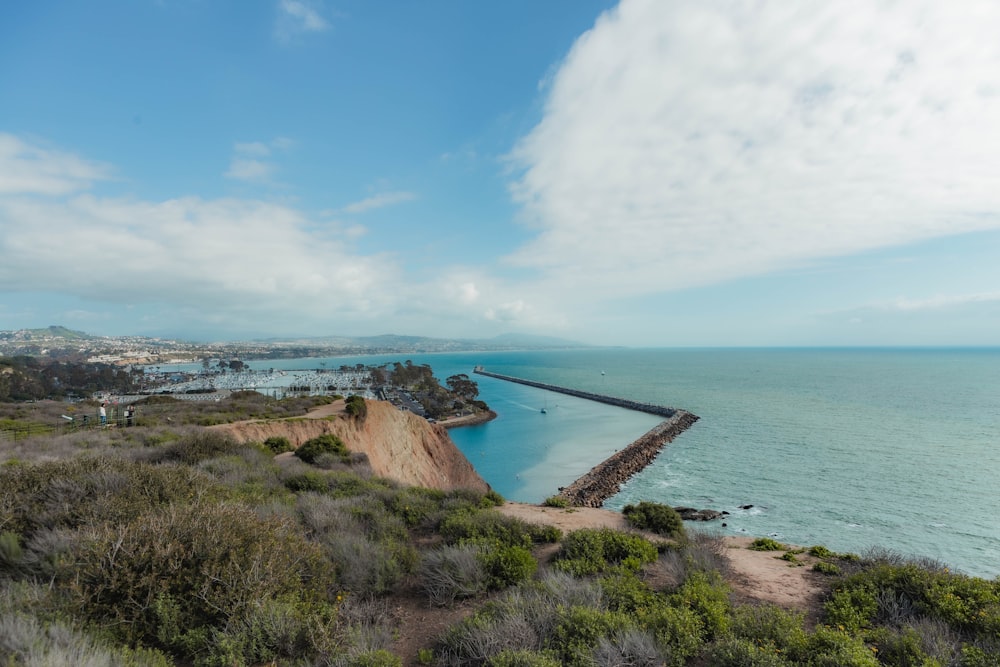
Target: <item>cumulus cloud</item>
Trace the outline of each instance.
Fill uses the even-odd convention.
[[[83,159],[70,153],[49,149],[26,142],[10,134],[0,133],[0,194],[22,194],[61,195],[86,189],[91,183],[109,178],[110,170],[107,166]]]
[[[435,267],[426,280],[402,273],[400,258],[387,254],[361,254],[352,244],[366,229],[347,221],[312,217],[292,206],[253,199],[181,197],[160,201],[101,196],[86,189],[88,181],[106,172],[83,159],[4,136],[8,149],[0,165],[0,227],[0,293],[57,293],[95,304],[97,309],[63,313],[64,318],[102,320],[103,312],[132,307],[143,310],[146,326],[159,328],[290,333],[389,330],[434,332],[439,335],[475,335],[484,322],[543,326],[550,315],[519,302],[516,290],[498,282],[482,269]],[[275,149],[271,142],[238,144],[234,150],[248,160],[268,158]],[[57,174],[57,180],[28,179],[16,188],[11,185],[31,170],[39,174]],[[381,202],[409,200],[409,193],[391,193]]]
[[[401,191],[395,192],[385,192],[350,204],[344,207],[341,211],[352,214],[359,214],[367,211],[397,204],[412,200],[416,198],[415,194],[411,192]]]
[[[710,1],[697,3],[625,0],[579,39],[546,85],[544,112],[539,123],[510,154],[520,172],[511,189],[537,236],[507,259],[516,266],[538,269],[551,289],[586,287],[594,294],[641,293],[680,289],[801,265],[821,257],[841,255],[933,237],[1000,227],[1000,191],[995,162],[1000,146],[1000,5],[985,0],[946,4],[932,1],[807,3]]]

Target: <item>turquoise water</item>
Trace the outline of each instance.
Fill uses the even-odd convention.
[[[439,379],[481,364],[491,371],[631,399],[684,408],[702,419],[668,446],[651,466],[635,477],[606,506],[614,508],[643,499],[732,512],[721,532],[773,537],[802,545],[823,544],[835,550],[860,552],[876,544],[910,555],[933,557],[972,575],[1000,576],[1000,349],[670,350],[599,349],[582,351],[410,355],[415,363],[430,363]],[[510,499],[537,503],[658,423],[656,417],[476,375],[481,397],[500,414],[493,423],[451,430],[452,438],[491,486]],[[328,360],[330,366],[400,360],[399,355]],[[315,369],[318,359],[265,363],[262,367]]]

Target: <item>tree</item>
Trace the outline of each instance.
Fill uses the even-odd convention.
[[[452,392],[464,398],[469,401],[476,399],[479,393],[477,384],[473,381],[465,374],[457,374],[451,376],[446,379],[446,384]]]

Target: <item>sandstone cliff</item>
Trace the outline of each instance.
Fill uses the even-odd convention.
[[[443,426],[431,424],[412,413],[400,411],[387,402],[367,401],[367,418],[361,422],[345,414],[341,400],[303,418],[243,422],[212,427],[230,433],[242,442],[262,441],[272,436],[284,436],[296,447],[311,438],[329,433],[339,436],[351,451],[366,453],[374,474],[406,484],[446,490],[468,488],[486,491],[489,487],[451,440]]]

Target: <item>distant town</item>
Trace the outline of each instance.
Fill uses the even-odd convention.
[[[347,337],[326,337],[233,342],[190,342],[174,339],[140,336],[97,336],[59,326],[45,328],[0,331],[0,357],[30,356],[53,360],[108,364],[123,366],[199,362],[206,359],[234,359],[249,360],[389,354],[412,354],[469,351],[485,351],[582,347],[580,343],[553,338],[511,334],[488,339],[442,339],[413,336],[387,335],[355,338]]]

